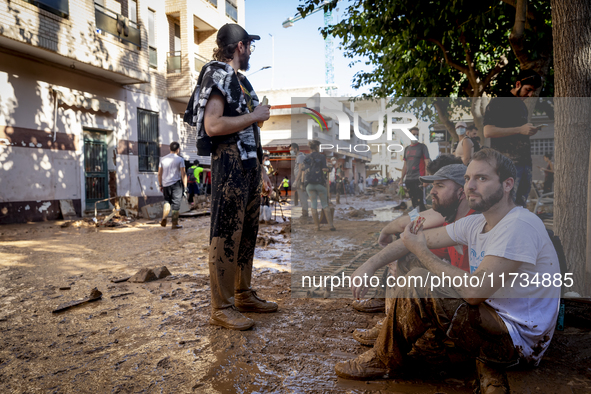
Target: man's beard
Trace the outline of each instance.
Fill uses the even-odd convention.
[[[469,196],[468,201],[469,207],[479,212],[485,212],[489,210],[493,206],[499,202],[504,196],[504,192],[501,184],[498,189],[493,194],[486,198],[482,197],[480,202],[471,201]]]
[[[433,210],[441,214],[445,219],[447,223],[452,223],[454,220],[460,203],[459,199],[455,198],[455,196],[446,201],[442,201],[434,196],[433,195],[432,202],[432,206]]]
[[[249,59],[250,55],[249,56],[246,52],[242,55],[240,55],[239,60],[239,69],[243,71],[248,71],[250,67],[249,63]]]

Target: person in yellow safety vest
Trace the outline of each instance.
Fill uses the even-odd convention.
[[[201,186],[201,175],[204,169],[198,164],[200,164],[198,160],[195,160],[192,166],[188,169],[187,173],[188,177],[189,199],[188,198],[189,203],[193,202],[194,195],[202,195]]]
[[[289,179],[285,176],[282,182],[282,186],[285,192],[285,196],[287,199],[288,194],[289,184]]]

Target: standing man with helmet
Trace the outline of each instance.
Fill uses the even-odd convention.
[[[240,312],[275,312],[278,304],[262,300],[251,287],[252,268],[257,235],[261,193],[261,182],[266,189],[271,189],[271,184],[261,165],[263,154],[258,123],[270,118],[270,105],[259,105],[259,100],[248,79],[237,71],[248,71],[250,55],[254,49],[253,41],[261,39],[256,35],[249,35],[239,24],[226,24],[218,30],[214,60],[206,64],[200,73],[197,85],[186,110],[184,121],[197,127],[197,146],[199,155],[211,155],[212,189],[211,220],[209,262],[212,310],[210,324],[222,326],[229,329],[246,330],[254,325],[254,321]]]
[[[410,146],[405,147],[403,157],[404,163],[400,183],[401,186],[406,176],[406,180],[405,183],[408,189],[412,202],[413,207],[419,207],[420,212],[425,210],[423,191],[421,187],[421,183],[418,177],[426,175],[426,169],[430,159],[428,150],[425,144],[418,142],[419,128],[415,126],[410,129],[410,131],[418,140],[412,140]]]
[[[532,176],[532,164],[530,136],[535,135],[541,127],[534,127],[528,120],[528,109],[524,102],[527,98],[532,96],[536,90],[542,86],[542,80],[539,74],[532,70],[524,70],[518,76],[514,88],[503,95],[493,99],[486,108],[484,119],[484,138],[491,138],[491,148],[495,149],[512,160],[517,170],[517,176],[515,180],[516,200],[517,205],[525,207],[531,186]]]

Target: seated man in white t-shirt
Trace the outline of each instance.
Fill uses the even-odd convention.
[[[336,365],[336,374],[344,378],[364,380],[400,372],[414,343],[431,327],[437,327],[442,336],[453,340],[455,347],[496,366],[509,366],[517,363],[538,364],[550,343],[557,320],[561,284],[565,278],[561,276],[557,254],[542,222],[536,215],[521,207],[515,205],[513,188],[516,170],[510,159],[491,149],[485,149],[476,153],[466,172],[464,188],[470,208],[484,213],[463,218],[447,226],[413,233],[409,223],[402,236],[404,247],[416,255],[423,268],[414,268],[406,276],[396,278],[395,303],[389,311],[374,348],[356,358]],[[467,245],[470,251],[470,274],[439,259],[429,249],[447,247],[458,244]]]

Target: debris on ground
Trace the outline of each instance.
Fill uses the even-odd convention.
[[[129,276],[127,277],[122,278],[118,279],[114,279],[110,281],[113,283],[120,283],[128,281],[131,277],[132,276]]]
[[[291,222],[287,222],[289,223],[284,224],[281,229],[279,233],[280,234],[286,234],[291,233],[292,229],[291,228]]]
[[[163,267],[155,268],[153,271],[157,279],[162,279],[166,277],[171,275],[170,271],[168,270],[166,266],[161,266]]]
[[[78,306],[90,302],[96,301],[102,299],[102,294],[96,287],[91,290],[90,295],[81,300],[72,301],[59,305],[56,309],[51,312],[53,313],[58,313],[69,309],[75,306]]]
[[[256,245],[261,247],[265,247],[265,249],[268,245],[273,244],[276,242],[272,237],[264,235],[257,237]]]
[[[365,208],[355,209],[351,207],[351,210],[345,214],[346,217],[351,218],[365,218],[374,216],[374,214],[372,211],[364,209]]]
[[[148,268],[142,268],[128,280],[128,282],[137,283],[143,283],[153,281],[158,279],[153,270]]]

